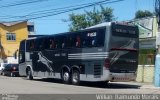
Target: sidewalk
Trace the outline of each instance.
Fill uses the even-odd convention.
[[[140,89],[159,89],[160,91],[160,87],[159,87],[153,86],[155,85],[150,83],[150,84],[147,83],[146,85],[145,83],[141,85]]]
[[[137,88],[142,89],[159,89],[160,91],[160,87],[153,86],[155,85],[152,83],[144,83],[136,82],[132,81],[134,82],[112,82],[110,83],[115,83],[129,85],[135,85],[140,86]]]

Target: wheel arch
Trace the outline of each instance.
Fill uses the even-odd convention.
[[[26,76],[28,71],[30,68],[33,75],[33,69],[31,65],[27,65],[26,70]]]
[[[78,70],[80,74],[80,69],[78,65],[73,65],[71,68],[71,72],[70,70],[71,74],[73,70]]]

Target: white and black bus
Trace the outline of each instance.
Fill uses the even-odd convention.
[[[129,81],[134,80],[136,76],[136,72],[138,64],[138,60],[139,38],[138,27],[131,25],[125,25],[117,23],[111,22],[106,23],[106,24],[74,32],[71,32],[56,34],[34,38],[32,38],[21,41],[19,51],[19,73],[21,76],[25,76],[29,79],[33,79],[33,77],[52,78],[62,79],[64,83],[68,83],[77,84],[81,81],[89,81],[93,82],[104,81]]]

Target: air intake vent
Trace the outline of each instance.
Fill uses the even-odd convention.
[[[101,76],[101,66],[99,65],[94,65],[94,78],[100,78]]]

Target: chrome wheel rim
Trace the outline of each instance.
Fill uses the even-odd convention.
[[[27,75],[27,79],[31,78],[30,77],[30,71],[28,71]]]
[[[74,83],[77,83],[79,79],[78,77],[78,73],[73,73],[72,80]]]
[[[63,76],[65,82],[66,80],[66,83],[69,79],[69,73],[67,72],[65,72]]]

